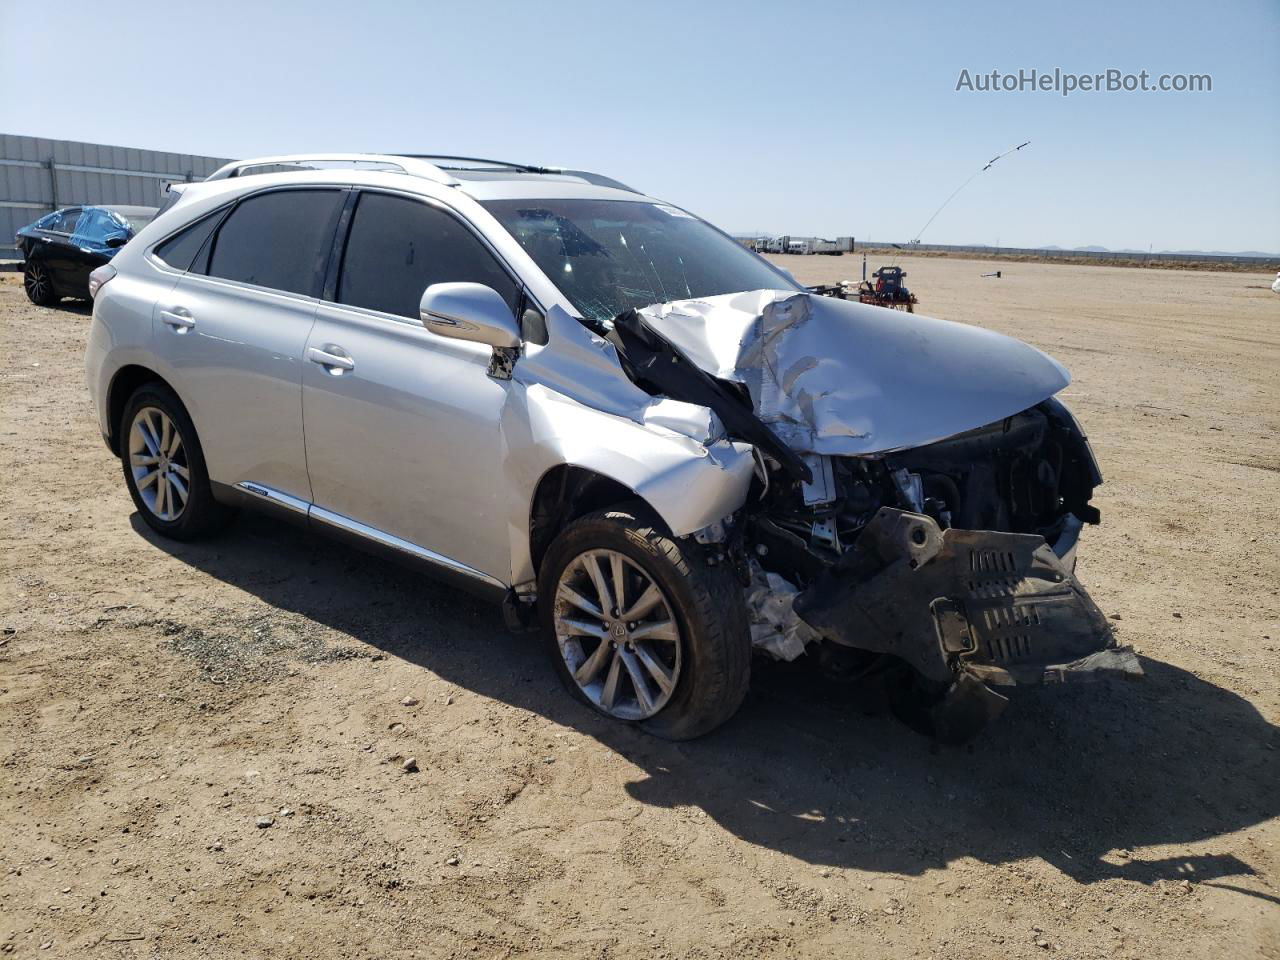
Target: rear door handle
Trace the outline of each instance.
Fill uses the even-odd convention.
[[[355,367],[354,361],[342,351],[340,347],[330,344],[323,349],[313,347],[307,349],[307,359],[324,367],[332,374],[337,374],[343,371],[352,371]]]
[[[172,310],[160,310],[160,317],[164,323],[172,328],[175,333],[184,333],[191,329],[195,326],[195,320],[185,308],[177,307]]]

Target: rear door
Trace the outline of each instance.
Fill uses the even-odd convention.
[[[514,309],[520,288],[477,234],[449,210],[415,197],[369,191],[361,193],[350,220],[335,285],[319,307],[302,374],[307,457],[317,519],[393,545],[452,567],[481,572],[506,583],[510,567],[499,421],[510,384],[487,376],[490,347],[443,338],[425,330],[417,316],[421,294],[431,282],[475,281],[495,288]]]
[[[224,218],[206,218],[157,247],[155,255],[186,274],[158,303],[153,336],[156,352],[167,359],[174,371],[174,384],[193,417],[212,479],[227,484],[248,484],[248,489],[303,509],[310,498],[302,433],[301,374],[305,344],[314,319],[323,276],[345,191],[337,188],[285,188],[244,197]]]
[[[106,244],[107,236],[118,231],[108,212],[100,208],[84,208],[71,239],[72,249],[70,254],[67,280],[68,288],[84,296],[88,296],[88,275],[94,269],[109,261],[113,252]]]

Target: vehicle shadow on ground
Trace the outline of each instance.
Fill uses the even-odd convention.
[[[92,312],[92,300],[65,299],[53,304],[48,305],[40,309],[50,310],[58,312],[90,316]]]
[[[464,689],[534,712],[592,737],[646,771],[625,789],[638,802],[659,807],[695,805],[740,839],[816,864],[915,875],[967,856],[995,865],[1038,856],[1082,883],[1120,877],[1142,883],[1182,879],[1201,882],[1256,873],[1252,866],[1232,855],[1128,857],[1135,848],[1209,841],[1276,816],[1280,811],[1280,732],[1243,698],[1173,666],[1144,658],[1145,680],[1025,691],[998,720],[966,748],[939,747],[882,714],[869,716],[852,690],[827,687],[804,665],[756,661],[750,696],[733,722],[703,740],[673,745],[597,716],[563,692],[536,636],[508,634],[497,609],[393,564],[268,518],[244,515],[225,536],[207,543],[181,544],[157,538],[135,514],[132,525],[153,544],[205,573],[420,667]],[[1231,887],[1273,901],[1273,895]]]

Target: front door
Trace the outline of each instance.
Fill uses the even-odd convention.
[[[477,236],[454,215],[421,199],[365,191],[355,207],[332,302],[322,302],[307,345],[302,404],[306,430],[306,450],[316,518],[386,542],[393,537],[414,552],[509,583],[510,553],[503,479],[503,446],[498,426],[510,383],[487,377],[490,348],[429,333],[418,320],[418,303],[426,286],[440,281],[473,281],[493,286],[514,307],[519,292],[516,283]]]

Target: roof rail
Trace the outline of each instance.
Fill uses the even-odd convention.
[[[459,186],[459,180],[450,174],[449,170],[483,172],[483,168],[467,164],[481,164],[498,169],[530,174],[562,175],[578,178],[590,183],[638,194],[642,192],[603,175],[581,170],[542,166],[463,156],[415,154],[322,153],[285,155],[254,158],[230,162],[207,177],[210,181],[279,171],[281,167],[314,168],[318,164],[346,164],[355,169],[372,169],[397,172],[452,186]]]
[[[205,179],[211,181],[255,174],[256,168],[289,167],[311,167],[317,164],[349,164],[355,169],[373,169],[389,170],[423,178],[447,185],[455,185],[459,182],[447,173],[445,169],[420,157],[396,155],[349,153],[324,153],[320,154],[301,154],[261,157],[230,162],[219,169]],[[256,173],[279,172],[271,169],[263,169]]]
[[[459,165],[464,163],[483,164],[503,169],[526,173],[560,175],[574,177],[595,185],[618,189],[628,192],[643,195],[643,192],[620,182],[613,178],[583,170],[558,167],[542,166],[472,157],[425,154],[397,154],[406,158],[433,161],[443,161],[436,165],[443,170],[471,171],[482,172],[476,168]]]
[[[435,165],[444,170],[455,169],[472,169],[458,164],[479,164],[531,173],[559,173],[560,169],[533,165],[475,157],[431,154],[394,154],[401,157],[431,161],[446,161]]]

